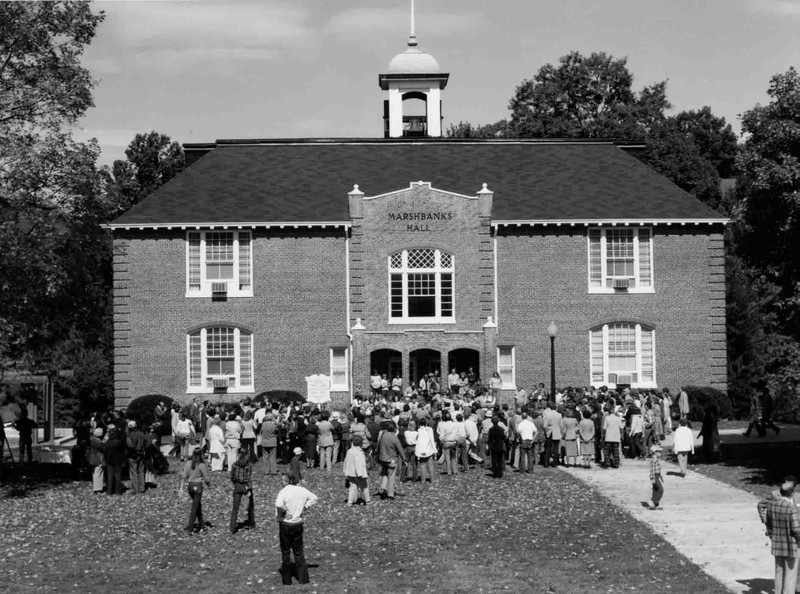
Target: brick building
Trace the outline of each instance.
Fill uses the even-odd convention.
[[[726,388],[723,228],[726,220],[612,142],[441,138],[441,93],[450,78],[430,55],[420,52],[412,35],[408,49],[393,60],[378,84],[390,94],[384,106],[385,138],[368,140],[220,140],[214,143],[185,145],[188,169],[109,225],[114,234],[115,397],[119,406],[144,393],[161,393],[185,402],[194,396],[236,399],[275,388],[305,392],[307,375],[330,375],[333,402],[346,402],[358,383],[366,387],[372,369],[415,382],[423,372],[473,369],[484,379],[499,370],[505,393],[546,380],[550,372],[549,322],[557,323],[556,362],[558,385],[628,385],[648,387],[696,384]]]

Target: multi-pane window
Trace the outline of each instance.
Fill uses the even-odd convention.
[[[588,271],[589,275],[589,291],[598,293],[619,291],[636,292],[653,292],[652,229],[643,227],[612,227],[610,228],[593,228],[588,231],[589,251]]]
[[[596,386],[605,385],[630,385],[640,387],[655,387],[655,338],[653,329],[636,323],[620,322],[621,323],[608,324],[592,329],[590,333],[590,359],[592,384]]]
[[[398,252],[389,256],[389,291],[390,323],[454,323],[453,275],[454,271],[454,259],[452,255],[436,249],[413,249]]]
[[[209,297],[214,293],[223,292],[231,296],[252,296],[252,258],[251,235],[249,231],[195,231],[187,233],[187,296]]]
[[[205,328],[194,331],[187,336],[188,380],[188,391],[193,392],[211,392],[216,388],[224,388],[234,392],[249,392],[253,390],[253,337],[251,333],[239,328],[222,326]]]
[[[497,368],[504,388],[510,388],[515,386],[515,358],[514,347],[508,346],[501,346],[497,348],[498,358],[498,363]]]
[[[334,347],[330,349],[330,366],[331,390],[349,390],[347,347]]]

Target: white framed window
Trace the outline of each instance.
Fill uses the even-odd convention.
[[[589,293],[613,293],[618,292],[641,293],[654,293],[653,272],[653,238],[652,229],[647,227],[598,227],[588,229],[588,279]]]
[[[348,355],[348,349],[345,347],[332,347],[330,350],[330,365],[331,391],[345,391],[349,390]]]
[[[212,393],[216,390],[223,389],[230,393],[250,393],[254,391],[253,370],[253,334],[237,327],[215,326],[195,330],[187,335],[187,391],[191,393]]]
[[[606,385],[614,389],[617,385],[630,385],[634,387],[649,388],[656,388],[655,331],[651,328],[634,322],[619,322],[620,323],[607,324],[594,328],[590,331],[590,354],[591,382],[593,386]]]
[[[497,367],[502,383],[502,389],[516,389],[515,374],[515,348],[512,346],[499,346],[497,349]]]
[[[252,272],[252,239],[250,231],[224,231],[191,231],[187,233],[186,280],[186,297],[211,297],[215,294],[224,294],[231,297],[253,297]]]
[[[454,258],[451,254],[435,249],[411,249],[394,253],[388,257],[389,283],[389,324],[438,323],[454,323]]]

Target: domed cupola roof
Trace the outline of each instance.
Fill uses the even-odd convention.
[[[428,53],[422,51],[417,46],[416,40],[413,37],[409,39],[409,46],[407,50],[395,56],[388,65],[387,74],[438,74],[442,72],[439,64],[435,58]]]

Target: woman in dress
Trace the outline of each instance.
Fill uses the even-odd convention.
[[[184,529],[189,535],[195,531],[195,527],[205,532],[207,529],[205,525],[202,510],[202,502],[201,502],[204,486],[210,486],[209,472],[204,461],[201,448],[198,447],[193,450],[191,458],[184,466],[178,491],[178,495],[182,491],[185,484],[192,502],[188,524]]]
[[[426,418],[422,418],[419,422],[420,426],[418,431],[417,442],[415,448],[415,455],[417,459],[417,467],[420,468],[420,480],[425,481],[423,475],[428,474],[427,480],[433,484],[436,482],[435,473],[435,457],[437,452],[437,448],[434,433],[432,428],[428,426],[428,422]]]
[[[309,469],[314,468],[316,460],[319,435],[320,431],[316,423],[309,420],[305,426],[304,434],[305,444],[306,466]]]
[[[584,465],[587,469],[591,467],[591,460],[595,453],[595,423],[592,417],[592,412],[586,408],[582,413],[582,419],[579,424],[578,430],[579,440],[579,452],[583,460]]]
[[[328,472],[332,471],[332,465],[333,459],[332,455],[333,449],[333,426],[329,419],[331,414],[327,411],[322,411],[320,420],[316,423],[319,433],[318,443],[320,460],[320,470],[327,469]]]
[[[561,424],[562,441],[561,446],[563,450],[563,458],[562,463],[568,466],[570,465],[577,466],[578,448],[578,430],[579,424],[574,410],[565,411]]]

